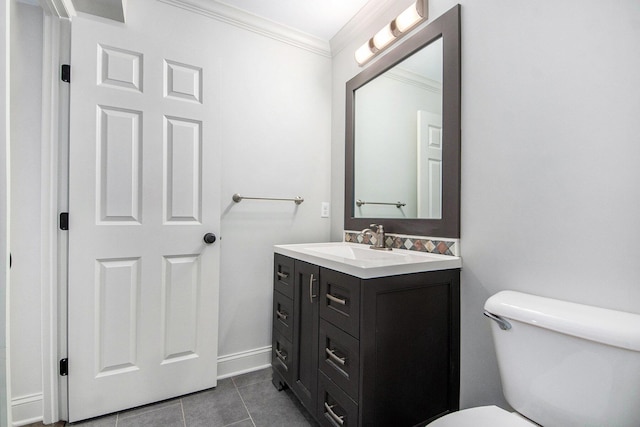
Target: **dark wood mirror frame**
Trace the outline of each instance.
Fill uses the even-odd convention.
[[[368,227],[373,223],[382,223],[387,233],[394,233],[437,237],[460,238],[460,145],[461,137],[460,122],[461,87],[460,48],[460,4],[456,6],[414,34],[346,83],[346,153],[345,176],[345,211],[344,226],[346,230],[361,230]],[[355,91],[361,87],[440,37],[443,39],[443,124],[442,219],[400,218],[354,218],[354,137]],[[389,173],[393,173],[393,159],[389,159]]]

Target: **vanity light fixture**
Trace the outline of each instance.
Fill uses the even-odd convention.
[[[414,3],[378,32],[355,52],[355,58],[359,65],[363,65],[414,27],[428,17],[428,0],[416,0]]]

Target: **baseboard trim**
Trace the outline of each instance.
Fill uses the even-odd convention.
[[[36,393],[11,399],[12,426],[17,427],[27,425],[32,423],[41,422],[43,419],[43,393]]]
[[[271,366],[271,345],[263,347],[218,357],[218,379],[222,379],[266,368]]]

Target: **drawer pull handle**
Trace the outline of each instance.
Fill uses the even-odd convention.
[[[313,282],[317,280],[314,278],[314,274],[312,274],[310,275],[309,286],[309,293],[310,303],[313,304],[313,298],[317,297],[317,295],[314,295],[313,292]]]
[[[278,310],[276,310],[276,313],[277,317],[284,321],[285,320],[288,318],[288,314],[286,312],[284,313]]]
[[[277,358],[284,362],[287,358],[287,355],[283,353],[278,349],[275,349],[275,351]]]
[[[338,363],[343,366],[346,364],[346,358],[344,357],[340,357],[336,355],[335,350],[327,348],[325,348],[325,351],[328,356],[334,361]]]
[[[327,299],[328,299],[334,302],[342,305],[346,305],[346,299],[342,299],[334,296],[334,295],[327,293],[326,295]]]
[[[277,358],[278,363],[279,362],[286,372],[288,372],[288,366],[279,358]]]
[[[326,402],[324,402],[324,406],[327,412],[333,420],[339,424],[340,425],[344,425],[344,416],[340,416],[336,414],[333,410],[334,405],[330,405]]]
[[[289,274],[287,273],[277,272],[277,276],[282,279],[285,279],[289,277]]]

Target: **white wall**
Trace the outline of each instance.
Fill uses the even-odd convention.
[[[271,345],[272,287],[273,245],[328,240],[330,220],[320,218],[321,201],[329,201],[330,165],[330,59],[313,53],[244,31],[232,29],[234,44],[224,46],[224,81],[229,81],[223,88],[223,172],[222,195],[223,199],[220,306],[220,354],[225,355]],[[304,197],[305,201],[298,206],[291,202],[270,202],[246,200],[236,204],[230,198],[235,193],[256,197]]]
[[[40,264],[40,183],[40,150],[42,42],[42,9],[13,1],[11,7],[11,163],[11,248],[13,263],[11,271],[10,319],[11,333],[11,377],[13,416],[15,420],[31,418],[30,414],[42,412],[42,377],[41,346],[42,320]]]
[[[489,328],[481,313],[485,299],[499,290],[510,289],[631,312],[640,313],[640,261],[640,220],[640,143],[640,74],[640,9],[636,0],[625,0],[603,4],[594,0],[538,1],[460,0],[462,21],[462,197],[461,249],[463,258],[462,283],[462,336],[461,407],[495,403],[504,406]],[[332,198],[334,213],[331,236],[339,241],[343,225],[338,216],[342,211],[344,152],[344,83],[359,71],[352,54],[366,38],[396,15],[388,13],[333,59]],[[430,0],[430,16],[437,17],[459,2],[450,0]]]

